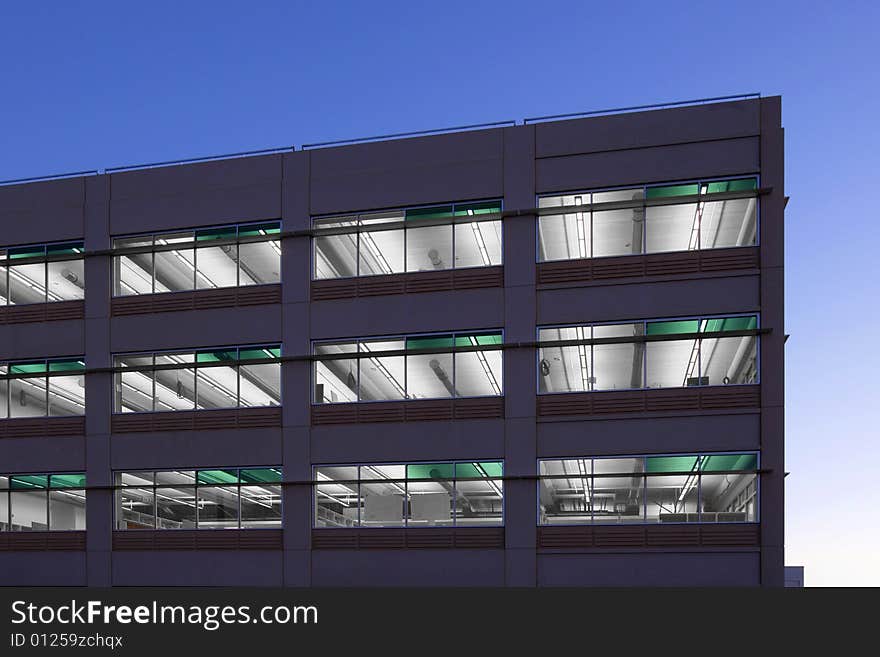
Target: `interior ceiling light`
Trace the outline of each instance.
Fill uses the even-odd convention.
[[[584,212],[578,211],[576,216],[579,258],[587,258],[586,248],[584,216]],[[582,196],[574,196],[574,204],[577,206],[583,205]]]

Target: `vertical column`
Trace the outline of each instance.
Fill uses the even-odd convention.
[[[505,474],[509,476],[533,476],[536,471],[536,417],[535,352],[525,349],[506,350],[504,363],[505,415]],[[535,339],[536,313],[535,273],[536,233],[534,215],[506,219],[504,230],[505,342],[529,342]],[[511,586],[535,586],[537,582],[536,543],[536,488],[534,480],[506,481],[505,491],[506,529],[506,585]],[[504,206],[507,210],[535,207],[534,145],[534,128],[529,125],[504,129]]]
[[[295,361],[282,364],[283,442],[283,471],[285,481],[308,481],[312,479],[310,459],[310,400],[311,374],[309,361]],[[311,262],[310,240],[307,236],[284,239],[282,246],[282,330],[284,354],[307,354],[310,350],[310,321],[309,306]],[[311,581],[311,487],[303,485],[285,487],[283,497],[284,545],[284,586],[308,586]],[[310,228],[309,196],[310,162],[307,151],[284,155],[282,186],[282,231],[300,231]]]
[[[760,263],[761,267],[760,297],[762,326],[772,330],[761,338],[761,467],[772,472],[761,476],[761,585],[767,587],[784,587],[784,357],[784,210],[785,202],[784,179],[784,134],[781,125],[781,98],[773,97],[761,99],[761,131],[760,144],[761,182],[763,187],[772,187],[773,191],[761,199]]]
[[[110,428],[112,389],[112,375],[108,373],[90,373],[85,376],[86,422],[86,469],[87,485],[91,487],[87,493],[86,521],[87,535],[87,582],[89,586],[111,586],[113,511],[111,484],[111,441]],[[85,362],[88,369],[111,367],[109,310],[110,300],[110,256],[93,256],[85,259]],[[85,178],[84,243],[86,252],[108,249],[110,245],[110,175]]]

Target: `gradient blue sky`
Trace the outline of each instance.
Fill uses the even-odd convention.
[[[801,3],[797,2],[516,2],[267,2],[31,3],[0,0],[0,180],[377,134],[749,92],[783,96],[783,122],[786,129],[787,223],[787,466],[787,564],[805,564],[807,585],[880,585],[878,489],[880,456],[873,375],[878,372],[877,209],[873,202],[878,166],[878,4],[874,2]]]

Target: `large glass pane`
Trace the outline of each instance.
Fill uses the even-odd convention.
[[[539,392],[570,392],[591,390],[592,376],[589,345],[572,345],[570,346],[544,346],[539,349]],[[560,328],[539,329],[539,341],[543,342],[590,339],[590,327],[560,327]]]
[[[701,499],[700,518],[701,522],[755,522],[758,516],[757,475],[752,473],[732,474],[705,474],[701,475]]]
[[[194,486],[178,486],[176,487],[160,487],[155,489],[157,526],[158,529],[196,529],[196,499]]]
[[[503,388],[503,359],[501,350],[470,352],[458,352],[454,354],[455,368],[455,388],[457,396],[464,397],[501,395]],[[484,345],[499,345],[503,342],[501,334],[473,334],[471,335],[457,335],[455,342],[456,347],[468,347]]]
[[[323,235],[316,235],[313,240],[314,255],[313,259],[314,273],[315,280],[336,278],[353,277],[358,275],[358,237],[357,230],[358,222],[356,218],[336,218],[328,220],[315,220],[314,229],[350,228],[353,232],[344,234]]]
[[[539,499],[539,524],[590,524],[592,520],[591,503],[592,459],[545,460],[540,462]]]
[[[404,228],[400,228],[385,230],[372,230],[384,225],[393,224],[402,224],[404,220],[404,213],[399,211],[362,215],[360,221],[364,229],[360,234],[358,247],[359,259],[359,267],[358,274],[362,276],[400,273],[405,271],[405,243]]]
[[[502,264],[502,221],[487,221],[455,224],[455,267],[476,267],[498,265]]]
[[[153,253],[149,252],[117,256],[113,257],[114,265],[114,292],[114,296],[123,296],[141,294],[150,294],[153,290],[153,274],[154,270]],[[143,237],[114,239],[114,249],[153,247],[153,236],[145,236]]]
[[[238,248],[239,256],[239,285],[271,284],[280,282],[281,254],[280,242],[276,240],[261,242],[248,242],[239,244]]]
[[[647,521],[664,523],[677,522],[697,522],[697,518],[699,471],[699,458],[693,454],[685,456],[660,456],[647,458],[647,472],[653,476],[647,476]]]
[[[48,416],[84,415],[85,411],[85,374],[64,376],[51,376],[48,380]]]
[[[351,527],[359,525],[359,513],[361,502],[358,490],[358,466],[331,466],[315,468],[315,479],[320,483],[314,486],[315,508],[314,527]]]
[[[453,225],[437,226],[426,226],[418,227],[408,223],[406,234],[406,272],[445,270],[453,267],[452,243],[453,239]]]
[[[48,499],[46,490],[16,490],[13,481],[13,489],[9,495],[10,503],[11,531],[46,531],[48,527]]]
[[[595,209],[592,214],[592,257],[600,257],[643,253],[645,208],[640,205],[639,207],[618,209]],[[631,189],[592,193],[592,202],[596,204],[622,202],[641,202],[645,195],[641,188]]]
[[[406,359],[407,395],[409,399],[452,397],[456,393],[453,382],[453,353],[418,354],[408,353]]]
[[[8,278],[8,270],[6,266],[6,252],[0,249],[0,306],[8,305],[9,301]]]
[[[282,524],[282,499],[281,486],[275,485],[242,485],[240,489],[241,499],[241,528],[280,528]]]
[[[155,498],[153,488],[139,488],[131,487],[118,489],[116,493],[116,528],[120,530],[139,529],[155,529]]]
[[[657,252],[694,250],[699,247],[700,210],[697,203],[675,205],[650,206],[646,209],[647,217],[646,233],[647,237],[647,252],[652,253]]]
[[[709,385],[745,384],[758,382],[757,355],[757,336],[743,336],[738,337],[707,339],[701,340],[701,356],[702,384]]]
[[[233,408],[238,406],[238,375],[236,366],[237,354],[234,349],[229,351],[201,351],[197,353],[197,362],[213,366],[197,368],[196,375],[197,409]],[[231,363],[227,366],[221,366],[220,363]]]
[[[192,231],[172,234],[164,234],[155,237],[155,247],[178,244],[187,245],[173,250],[159,250],[155,252],[154,257],[155,275],[154,286],[154,292],[168,292],[192,290],[195,288],[195,257],[193,245],[194,236]]]
[[[45,376],[36,378],[9,379],[9,417],[38,417],[47,415],[47,385]],[[10,366],[10,372],[16,374],[19,366]]]
[[[501,462],[455,463],[455,522],[456,526],[489,525],[503,525],[503,466]]]
[[[220,246],[205,246],[203,241],[195,251],[196,261],[196,289],[207,289],[227,287],[235,287],[238,283],[238,248],[236,244],[224,244]],[[226,234],[223,239],[234,239],[235,233],[234,229]]]
[[[84,259],[53,262],[47,263],[48,279],[48,301],[55,301],[76,300],[84,298]]]
[[[239,406],[244,407],[271,406],[280,405],[281,399],[281,363],[267,363],[266,364],[244,365],[239,365],[239,393],[240,397]]]
[[[359,401],[393,400],[407,398],[406,379],[406,358],[402,356],[369,356],[372,352],[393,351],[403,351],[405,347],[405,340],[376,340],[359,342],[359,349],[362,357],[359,361]]]
[[[404,522],[404,509],[406,505],[406,490],[404,485],[405,467],[401,465],[381,465],[369,466],[365,465],[360,467],[360,493],[363,500],[363,507],[361,515],[361,526],[402,526]]]
[[[238,529],[239,505],[238,486],[198,486],[198,529]]]
[[[349,358],[320,361],[315,361],[314,367],[315,383],[313,402],[318,403],[358,402],[358,381],[359,373],[358,358]],[[315,354],[322,355],[357,354],[358,347],[357,343],[315,344]]]
[[[152,370],[128,372],[115,372],[115,395],[114,412],[148,412],[153,410],[153,393],[154,374]],[[115,358],[115,366],[120,367],[153,367],[153,355],[123,356]]]
[[[68,530],[86,530],[86,494],[85,490],[75,489],[65,489],[63,490],[52,490],[49,494],[49,529],[53,531]]]
[[[437,464],[412,464],[407,466],[407,477],[406,488],[408,501],[408,527],[440,526],[451,526],[453,522],[451,510],[452,501],[457,497],[454,482],[454,466],[448,463]],[[455,501],[464,507],[468,506],[467,501],[463,498]]]
[[[644,343],[626,342],[609,344],[597,344],[592,346],[593,368],[593,390],[606,390],[637,389],[643,387],[644,361]],[[593,339],[616,338],[633,338],[644,334],[644,326],[641,322],[633,324],[603,325],[593,326]]]
[[[648,342],[646,349],[647,387],[652,388],[697,386],[706,383],[700,378],[699,369],[699,340],[680,340],[674,341]]]
[[[10,304],[46,303],[46,276],[47,266],[45,262],[9,266],[9,288]]]
[[[195,370],[191,367],[186,367],[187,364],[193,364],[195,356],[193,352],[182,352],[178,353],[171,353],[155,354],[155,366],[174,365],[174,369],[155,370],[155,411],[182,410],[191,410],[195,408]]]
[[[591,501],[594,523],[638,523],[644,521],[644,462],[642,458],[612,458],[608,459],[593,459],[594,474]]]

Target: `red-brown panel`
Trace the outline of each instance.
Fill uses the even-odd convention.
[[[111,316],[115,317],[138,314],[186,311],[196,309],[208,309],[271,304],[281,303],[281,286],[277,284],[236,287],[228,288],[119,297],[111,298]]]
[[[504,416],[504,406],[502,397],[447,400],[415,400],[392,402],[347,403],[337,404],[316,404],[311,407],[311,425],[366,423],[375,422],[437,421],[459,419],[500,418]]]
[[[656,525],[608,526],[601,525],[567,526],[546,526],[538,528],[537,545],[538,549],[651,548],[675,548],[758,547],[760,539],[760,526],[756,524],[661,524]]]
[[[80,436],[85,434],[85,418],[81,415],[71,417],[45,418],[16,418],[0,420],[0,437],[32,437],[55,436]]]
[[[477,527],[469,528],[435,527],[429,528],[314,529],[312,529],[312,549],[319,549],[503,549],[505,536],[504,527]]]
[[[278,550],[282,548],[282,531],[273,529],[237,530],[139,530],[113,531],[113,550],[239,550],[243,549]]]
[[[447,291],[455,289],[472,289],[503,286],[503,267],[497,266],[433,272],[418,272],[379,276],[369,276],[336,280],[317,280],[311,282],[311,301],[318,301],[412,293]]]
[[[0,325],[50,321],[73,320],[84,318],[84,302],[79,300],[46,303],[5,306],[0,306]]]
[[[30,551],[59,550],[78,551],[85,550],[86,542],[84,531],[48,531],[46,532],[0,532],[0,551]]]
[[[677,411],[702,411],[757,408],[760,404],[760,385],[735,385],[699,388],[662,389],[622,392],[600,392],[552,394],[537,395],[537,415],[543,417]]]
[[[225,429],[234,428],[248,429],[253,428],[277,427],[281,425],[281,407],[232,409],[198,411],[174,411],[147,413],[113,414],[111,421],[111,432],[118,433],[165,431]]]

